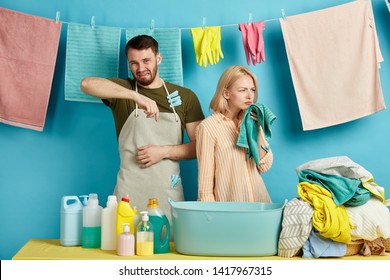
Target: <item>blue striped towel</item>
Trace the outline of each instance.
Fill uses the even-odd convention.
[[[72,101],[101,102],[100,99],[90,96],[82,92],[80,88],[80,83],[83,78],[87,76],[108,77],[118,77],[119,61],[119,53],[121,29],[113,27],[95,26],[93,29],[90,25],[76,24],[70,23],[68,26],[67,37],[66,56],[65,79],[65,100]]]
[[[159,44],[159,51],[162,56],[162,61],[159,67],[159,73],[161,78],[165,81],[179,85],[183,86],[182,56],[181,49],[181,34],[180,29],[174,28],[130,28],[126,30],[126,42],[135,36],[140,35],[147,35],[151,36],[156,39]],[[129,68],[129,77],[133,78]]]

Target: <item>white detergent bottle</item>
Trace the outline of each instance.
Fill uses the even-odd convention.
[[[82,219],[83,205],[78,196],[63,196],[61,202],[60,230],[60,244],[63,246],[78,246],[82,244]]]
[[[106,207],[102,209],[101,224],[101,250],[116,250],[116,228],[117,202],[117,197],[114,195],[110,195],[107,200]]]
[[[130,228],[128,223],[124,223],[123,227],[123,231],[122,233],[118,235],[118,241],[117,254],[120,256],[130,256],[134,255],[135,251],[135,240],[134,235],[130,232]]]
[[[137,227],[136,236],[136,254],[142,256],[146,256],[153,255],[153,249],[154,251],[153,244],[153,227],[149,220],[148,212],[146,211],[142,211],[141,214],[142,215],[142,219],[139,223]]]
[[[87,248],[101,248],[101,216],[102,206],[99,205],[98,196],[96,193],[90,193],[87,205],[83,209],[83,216],[82,239],[82,247]]]

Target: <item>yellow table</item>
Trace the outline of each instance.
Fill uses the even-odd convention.
[[[250,260],[306,260],[300,257],[288,258],[288,259],[276,256],[258,257],[221,257],[199,256],[193,256],[180,254],[175,251],[173,242],[171,245],[171,252],[164,254],[157,254],[150,256],[118,256],[116,251],[107,251],[99,249],[82,248],[81,246],[67,247],[60,245],[59,240],[46,240],[34,239],[27,242],[17,253],[12,259],[15,260],[80,260],[115,259],[119,259],[123,260],[127,259],[142,260],[218,260],[238,259],[243,260],[247,259]],[[335,259],[345,260],[390,260],[390,253],[387,253],[386,256],[372,256],[366,257],[358,255],[338,258]],[[335,258],[330,258],[334,260]]]

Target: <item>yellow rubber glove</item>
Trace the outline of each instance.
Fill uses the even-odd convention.
[[[201,57],[202,51],[201,53],[201,48],[204,32],[203,28],[201,27],[197,27],[193,28],[190,28],[190,32],[192,36],[193,40],[194,48],[196,59],[196,63],[201,66],[202,65],[201,61]]]
[[[212,54],[212,59],[213,63],[211,64],[215,64],[218,63],[220,58],[224,58],[221,47],[221,27],[219,26],[212,26],[214,27],[210,27],[211,35],[212,38],[211,39],[210,46]]]
[[[212,64],[213,64],[212,52],[211,48],[212,32],[212,31],[209,26],[204,29],[204,33],[201,45],[201,58],[202,66],[207,67],[207,63]]]

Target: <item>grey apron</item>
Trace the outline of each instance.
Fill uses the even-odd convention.
[[[132,112],[126,121],[119,135],[118,141],[118,145],[120,156],[120,169],[117,176],[117,183],[114,192],[120,202],[122,196],[129,194],[131,206],[136,206],[141,211],[146,210],[149,198],[157,198],[161,209],[167,217],[172,226],[170,207],[168,202],[168,198],[178,201],[184,200],[183,190],[180,175],[180,171],[179,162],[168,159],[164,159],[157,163],[147,168],[141,168],[136,162],[136,155],[139,147],[149,144],[154,145],[175,145],[182,144],[182,139],[181,122],[173,107],[173,113],[168,113],[160,112],[157,123],[154,118],[146,118],[146,114],[136,106],[136,109]],[[163,83],[165,91],[169,94],[164,82]],[[137,86],[136,82],[136,91],[138,91]]]

